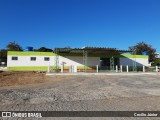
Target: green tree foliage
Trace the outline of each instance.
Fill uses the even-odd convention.
[[[14,41],[15,42],[10,42],[6,47],[8,51],[23,51],[22,47],[17,43]]]
[[[48,48],[42,47],[36,50],[33,51],[45,52],[53,52],[53,50]]]
[[[3,49],[1,50],[0,51],[0,62],[5,62],[6,64],[7,60],[7,50]]]
[[[160,59],[154,59],[153,63],[151,64],[154,66],[160,66]]]
[[[149,62],[153,62],[155,60],[156,54],[155,56],[156,50],[156,49],[152,47],[152,45],[142,42],[137,43],[135,46],[131,46],[130,45],[129,50],[133,51],[138,55],[142,55],[142,52],[147,52],[149,56]]]
[[[6,49],[1,49],[0,52],[0,62],[4,62],[7,63],[7,51],[23,51],[22,47],[14,41],[15,42],[10,42],[6,47]]]

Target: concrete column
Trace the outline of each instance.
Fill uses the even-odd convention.
[[[156,66],[156,72],[158,72],[158,66]]]
[[[74,65],[71,65],[71,71],[73,74],[74,70]]]
[[[72,65],[72,74],[74,71],[74,65]]]
[[[122,65],[120,65],[120,72],[124,72],[122,70]]]
[[[98,65],[96,65],[96,70],[98,74]]]
[[[72,70],[72,65],[70,65],[69,67],[69,71],[71,74]]]
[[[129,72],[128,68],[128,64],[126,67],[127,72]]]
[[[145,72],[145,66],[143,66],[143,72]]]
[[[61,68],[61,73],[63,73],[64,69],[64,65],[62,63]]]
[[[50,73],[50,65],[48,65],[48,69],[47,72]]]
[[[118,66],[116,64],[116,72],[118,72]]]
[[[74,66],[74,72],[77,72],[77,66]]]

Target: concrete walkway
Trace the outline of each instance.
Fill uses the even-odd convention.
[[[113,75],[111,76],[117,75],[121,75],[125,76],[128,75],[126,76],[131,75],[160,75],[158,72],[128,72],[130,73],[125,72],[119,73],[121,72],[117,73],[86,73],[80,72],[82,73],[46,73],[46,75],[51,75],[49,76],[56,75]]]

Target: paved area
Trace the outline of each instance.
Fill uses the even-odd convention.
[[[107,75],[118,76],[116,75],[121,76],[126,75],[124,76],[128,75],[126,76],[130,75],[128,76],[133,75],[137,75],[135,76],[144,75],[160,75],[160,73],[158,72],[116,72],[118,73],[112,72],[103,73],[105,72],[94,73],[90,73],[78,72],[76,73],[48,73],[45,75],[52,76],[56,76],[54,75],[59,76],[70,76],[77,75],[75,76],[82,75],[86,75],[93,76],[91,75],[102,76],[107,76],[105,75],[109,76]]]
[[[67,79],[55,82],[44,83],[37,85],[30,85],[15,87],[0,87],[0,110],[7,111],[67,111],[160,111],[160,75],[154,74],[142,74],[140,75],[82,75],[71,77]],[[133,119],[140,120],[144,119],[145,120],[149,120],[160,119],[160,118],[147,118],[140,117],[142,118],[84,118],[82,119],[91,120],[103,119],[112,120],[124,120]],[[70,120],[74,119],[79,120],[83,118],[41,118],[44,119],[56,119],[60,120],[66,119]],[[56,77],[54,75],[53,79]]]

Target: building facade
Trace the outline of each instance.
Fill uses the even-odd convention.
[[[79,55],[73,54],[72,55],[64,53],[62,54],[56,54],[52,52],[42,52],[26,51],[22,52],[14,51],[8,51],[7,60],[7,68],[8,70],[27,71],[27,70],[34,71],[47,71],[49,66],[51,69],[55,69],[55,66],[58,66],[58,69],[61,69],[62,64],[64,68],[62,69],[67,70],[69,70],[70,66],[72,66],[76,67],[77,70],[75,71],[79,71],[84,69],[84,66],[87,66],[87,69],[95,69],[97,65],[100,67],[110,67],[111,65],[111,55],[107,56],[103,54],[102,56],[100,55],[88,55],[85,61],[87,61],[88,62],[84,64],[84,57],[83,55]],[[135,66],[149,66],[148,60],[148,56],[146,55],[136,55],[126,54],[122,54],[120,55],[112,56],[113,62],[112,60],[112,65],[117,66],[123,65],[121,66],[133,66],[133,63],[137,65]]]

